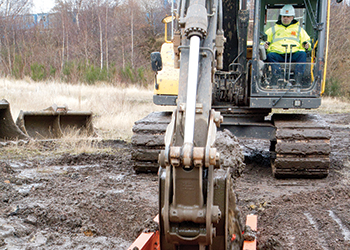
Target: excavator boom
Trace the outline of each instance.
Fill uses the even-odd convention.
[[[179,23],[180,27],[181,43],[180,73],[178,103],[177,108],[167,129],[165,137],[165,150],[160,153],[160,163],[161,167],[159,172],[160,180],[160,245],[162,250],[169,249],[203,249],[213,244],[213,239],[217,233],[213,223],[218,223],[221,218],[222,213],[218,205],[214,205],[214,166],[218,167],[219,155],[212,146],[215,140],[216,124],[220,124],[220,114],[211,109],[211,89],[212,69],[215,59],[215,46],[214,42],[217,28],[217,21],[219,6],[217,1],[191,0],[181,2],[181,13],[187,13],[180,16]]]
[[[241,249],[243,243],[242,228],[237,210],[231,175],[228,170],[219,169],[220,165],[220,154],[213,146],[215,141],[217,128],[223,120],[222,116],[211,107],[212,101],[212,88],[215,70],[217,65],[222,65],[222,47],[217,48],[216,44],[223,44],[222,15],[222,3],[218,0],[211,1],[201,0],[185,0],[180,2],[179,9],[178,28],[173,39],[180,43],[173,45],[181,52],[178,56],[180,69],[179,80],[179,90],[176,109],[168,126],[165,135],[165,149],[161,151],[159,158],[160,167],[159,172],[159,247],[163,250]]]

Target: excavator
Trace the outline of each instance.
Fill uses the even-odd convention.
[[[309,114],[303,110],[317,109],[321,104],[321,97],[325,90],[328,43],[330,0],[295,0],[286,2],[279,0],[234,1],[230,0],[179,0],[175,18],[175,32],[172,40],[174,68],[178,68],[177,90],[174,94],[174,80],[165,78],[173,75],[165,75],[162,59],[163,53],[155,52],[151,55],[153,69],[156,73],[154,103],[160,105],[177,106],[173,112],[162,112],[154,113],[135,123],[132,142],[135,147],[135,168],[137,172],[158,170],[159,180],[159,229],[156,233],[156,242],[141,248],[137,246],[129,249],[194,250],[220,249],[225,250],[247,249],[243,244],[244,236],[233,188],[233,180],[229,170],[220,169],[220,153],[214,146],[217,130],[227,129],[238,138],[248,138],[269,140],[272,172],[275,178],[303,177],[310,178],[323,178],[328,175],[330,163],[330,127],[316,114]],[[310,36],[310,48],[307,52],[307,61],[301,66],[305,69],[301,76],[296,74],[298,64],[289,59],[294,46],[285,45],[285,62],[275,63],[266,62],[265,31],[280,18],[280,9],[286,4],[291,4],[295,10],[295,18]],[[276,84],[272,84],[272,79],[276,78],[272,69],[278,65],[284,74],[277,78]],[[278,110],[290,110],[294,112],[278,112]]]

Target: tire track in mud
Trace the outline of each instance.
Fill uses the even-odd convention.
[[[298,198],[290,196],[283,199],[291,203],[290,207],[286,206],[279,202],[279,204],[274,203],[270,209],[268,209],[260,214],[259,228],[260,236],[258,239],[260,244],[258,249],[273,250],[283,250],[281,249],[292,250],[308,249],[317,250],[331,250],[350,249],[350,232],[348,223],[349,219],[348,209],[345,203],[336,207],[325,204],[310,205],[298,203]],[[322,198],[319,193],[317,198]],[[307,197],[301,197],[302,201]],[[292,200],[288,201],[289,197]]]
[[[330,157],[332,168],[338,170],[343,168],[349,160],[350,150],[350,113],[345,113],[343,114],[335,114],[321,115],[327,122],[329,124],[332,135],[332,137],[330,141],[331,145],[331,152]]]
[[[341,230],[344,237],[345,242],[346,241],[350,241],[350,231],[338,216],[331,210],[327,211],[329,212],[329,216],[337,223]]]
[[[318,224],[315,220],[313,216],[312,216],[310,212],[304,212],[304,214],[308,221],[316,232],[318,236],[317,238],[319,242],[321,247],[325,250],[329,250],[330,249],[326,246],[328,245],[326,241],[322,236],[324,233],[320,228]]]
[[[350,231],[346,224],[346,218],[345,220],[339,217],[335,211],[331,210],[323,210],[324,218],[314,212],[306,211],[305,210],[304,214],[310,224],[315,231],[317,236],[317,240],[320,246],[324,250],[329,250],[334,249],[334,241],[340,242],[344,242],[344,244],[350,244]],[[340,238],[342,234],[343,238]]]

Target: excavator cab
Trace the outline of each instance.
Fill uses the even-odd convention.
[[[319,107],[321,103],[321,95],[324,91],[325,79],[325,54],[327,32],[326,28],[327,20],[327,1],[304,1],[302,0],[293,2],[293,6],[295,10],[295,14],[294,18],[310,37],[309,43],[311,47],[305,51],[307,56],[305,63],[298,63],[292,62],[293,45],[289,44],[281,44],[285,47],[284,58],[284,62],[272,63],[266,61],[265,52],[261,45],[264,41],[264,32],[275,24],[281,18],[280,11],[286,2],[279,1],[259,0],[255,4],[254,17],[253,54],[251,62],[250,95],[249,106],[253,108],[299,108],[306,109]]]
[[[270,27],[274,28],[276,22],[281,19],[280,11],[286,3],[285,1],[267,0],[256,0],[253,9],[245,10],[239,7],[235,8],[228,8],[236,3],[229,1],[223,1],[224,7],[224,28],[226,39],[224,57],[224,71],[216,71],[216,79],[213,91],[213,105],[230,105],[255,109],[264,109],[279,108],[288,109],[292,108],[299,109],[307,109],[318,108],[321,103],[321,96],[325,88],[326,47],[327,28],[327,0],[319,1],[313,0],[309,1],[299,0],[294,1],[292,5],[295,11],[294,18],[309,35],[309,49],[305,51],[306,55],[306,62],[298,63],[292,61],[292,54],[296,49],[294,44],[281,44],[286,49],[280,55],[283,61],[273,63],[267,61],[267,52],[264,46],[267,38],[266,32]],[[237,27],[237,33],[232,31],[232,27]],[[296,32],[296,37],[300,38],[300,33]],[[232,15],[236,17],[231,19]]]
[[[169,39],[169,34],[168,30],[173,26],[175,17],[171,16],[166,16],[162,21],[165,27],[164,42],[162,45],[160,52],[154,52],[151,54],[152,68],[155,73],[154,94],[153,98],[153,102],[157,105],[176,105],[176,101],[178,92],[179,69],[174,67],[174,44],[170,37]],[[157,69],[157,65],[161,65],[161,67]]]
[[[302,63],[291,62],[291,54],[294,48],[288,44],[284,44],[285,52],[281,54],[283,61],[272,63],[267,61],[267,52],[264,45],[267,39],[266,33],[280,18],[280,10],[288,3],[277,0],[256,0],[253,9],[244,8],[244,1],[239,3],[223,0],[224,12],[223,28],[226,39],[222,70],[215,71],[215,79],[213,87],[213,107],[225,117],[220,129],[229,129],[236,137],[245,138],[270,140],[270,154],[272,173],[275,177],[283,178],[288,177],[304,177],[321,178],[327,176],[329,171],[330,135],[329,129],[325,123],[310,115],[296,114],[281,114],[277,109],[317,109],[321,104],[321,96],[325,88],[325,78],[327,55],[327,44],[330,0],[313,0],[307,1],[299,0],[293,1],[291,5],[295,11],[294,17],[308,34],[310,47],[306,53],[306,62]],[[251,40],[252,48],[248,48]],[[275,73],[277,67],[279,74]]]
[[[309,49],[305,49],[306,61],[301,63],[292,62],[292,57],[291,55],[296,45],[292,44],[281,44],[285,49],[284,53],[282,54],[283,62],[275,63],[267,62],[266,57],[261,59],[265,62],[260,64],[261,72],[260,71],[261,76],[259,80],[259,87],[264,90],[281,89],[281,90],[289,88],[304,91],[310,87],[314,81],[314,73],[317,43],[314,43],[314,38],[315,36],[313,30],[309,31],[313,36],[307,41],[310,45]],[[271,28],[273,31],[275,23],[281,21],[280,9],[284,6],[266,5],[265,9],[263,27],[264,32]],[[307,12],[305,8],[299,8],[296,5],[294,20],[299,22],[300,31],[302,29],[306,30],[306,18]],[[279,69],[279,74],[277,74],[273,71],[274,67]],[[295,33],[295,37],[300,37],[300,34]],[[301,68],[300,74],[296,71]],[[263,42],[265,37],[262,37]],[[259,49],[265,49],[264,47]],[[310,26],[309,22],[308,26]]]
[[[309,109],[318,108],[321,103],[321,97],[325,88],[325,80],[327,49],[326,39],[328,35],[326,26],[329,20],[327,16],[328,0],[319,1],[315,0],[306,1],[302,0],[296,0],[292,5],[295,10],[295,18],[310,37],[309,44],[309,49],[305,51],[307,56],[305,63],[296,63],[291,61],[291,54],[293,47],[288,44],[284,45],[283,61],[276,63],[266,62],[267,52],[263,45],[267,38],[265,32],[281,18],[280,10],[287,2],[276,0],[257,0],[252,8],[248,9],[246,1],[240,1],[222,0],[222,22],[223,34],[216,34],[216,61],[212,94],[212,106],[229,106],[257,109],[281,108],[286,109]],[[161,51],[164,69],[160,70],[155,78],[154,103],[158,105],[167,105],[176,106],[178,95],[179,68],[180,54],[182,47],[181,42],[182,36],[179,28],[171,42],[166,39]],[[168,17],[163,20],[164,24],[174,21]],[[277,68],[279,71],[278,75],[273,70]],[[174,22],[178,25],[179,19]],[[297,75],[297,71],[302,73]]]

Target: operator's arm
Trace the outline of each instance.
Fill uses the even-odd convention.
[[[311,49],[310,38],[306,31],[303,29],[301,29],[300,40],[301,43],[303,48],[307,50]]]
[[[271,44],[273,36],[272,32],[272,28],[269,28],[265,33],[267,36],[267,40],[264,45],[266,50],[268,50],[270,44]]]

